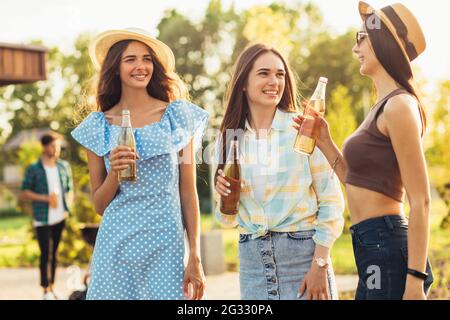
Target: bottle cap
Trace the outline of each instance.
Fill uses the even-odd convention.
[[[130,110],[126,109],[123,109],[122,111],[122,115],[130,115]]]
[[[328,78],[324,77],[320,77],[319,80],[319,82],[327,83],[328,82]]]

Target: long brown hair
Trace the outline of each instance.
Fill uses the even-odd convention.
[[[219,150],[219,161],[217,170],[223,169],[230,140],[234,138],[239,139],[239,133],[235,136],[226,134],[226,131],[231,129],[240,131],[242,133],[245,127],[245,122],[249,113],[249,108],[247,98],[243,90],[245,88],[248,76],[257,58],[265,53],[272,52],[280,58],[285,68],[285,88],[282,96],[277,108],[287,112],[295,112],[297,109],[297,102],[296,81],[294,75],[282,54],[277,50],[264,44],[259,43],[247,47],[239,56],[234,66],[230,83],[228,85],[226,93],[224,97],[224,105],[226,105],[226,109],[223,120],[220,127],[220,138],[218,146]]]
[[[420,114],[422,119],[423,126],[422,131],[422,136],[426,128],[426,115],[422,100],[415,81],[413,71],[410,62],[403,53],[399,45],[383,21],[379,19],[380,23],[380,27],[375,28],[369,24],[370,19],[370,14],[365,20],[365,28],[368,34],[374,52],[378,60],[389,75],[402,87],[416,98],[418,102]]]
[[[124,40],[116,43],[110,48],[103,63],[101,68],[98,82],[96,100],[98,109],[104,112],[110,109],[119,102],[121,95],[121,80],[119,74],[120,61],[123,53],[131,42],[137,40]],[[151,48],[147,46],[148,50],[152,57],[153,65],[153,72],[147,88],[148,95],[163,101],[170,102],[179,98],[187,99],[188,96],[186,87],[179,77],[174,73],[169,74]]]

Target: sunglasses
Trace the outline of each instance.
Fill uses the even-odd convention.
[[[358,46],[359,46],[364,39],[368,36],[368,33],[363,31],[359,31],[357,32],[356,33],[356,42]]]

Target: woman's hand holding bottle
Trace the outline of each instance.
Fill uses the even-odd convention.
[[[121,170],[127,169],[129,165],[135,163],[136,159],[140,159],[139,158],[138,154],[130,148],[126,146],[120,146],[120,145],[111,151],[109,161],[110,159],[111,170],[118,175]]]
[[[297,130],[302,134],[312,138],[316,140],[316,145],[321,149],[327,143],[332,141],[328,123],[324,117],[321,113],[311,109],[308,114],[308,117],[301,115],[293,118],[294,123],[293,127]],[[308,123],[313,121],[313,124]]]

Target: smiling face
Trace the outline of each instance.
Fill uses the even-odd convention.
[[[361,75],[365,75],[370,76],[376,73],[377,69],[381,67],[380,63],[379,63],[373,50],[371,44],[369,37],[366,31],[362,29],[364,31],[360,31],[359,41],[357,41],[352,49],[353,53],[357,55],[360,63],[360,71]]]
[[[286,71],[282,60],[273,52],[266,52],[258,57],[255,61],[252,68],[249,73],[245,87],[245,91],[249,105],[256,105],[264,107],[276,107],[282,98],[285,87],[285,81]]]
[[[122,84],[122,87],[126,87],[138,89],[146,88],[152,76],[153,70],[153,59],[149,48],[143,43],[136,41],[131,41],[123,53],[121,57],[119,72]]]

